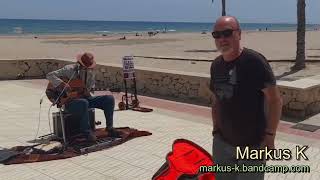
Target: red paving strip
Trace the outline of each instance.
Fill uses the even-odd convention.
[[[191,115],[198,116],[206,118],[211,119],[211,110],[209,107],[205,107],[196,105],[177,102],[166,100],[149,97],[139,95],[138,99],[142,103],[140,104],[143,108],[144,105],[150,107],[163,109],[177,112],[182,113],[190,114]],[[316,139],[320,139],[320,130],[318,130],[314,132],[312,132],[301,130],[290,128],[296,123],[285,122],[281,121],[278,127],[278,131],[284,133],[291,134],[308,138]],[[35,87],[40,87],[44,88],[47,84],[47,80],[25,80],[25,82],[27,82],[31,84]],[[122,98],[123,93],[113,93],[113,94],[118,101],[121,101],[121,96]],[[98,95],[107,94],[111,94],[105,91],[98,91],[94,94]]]

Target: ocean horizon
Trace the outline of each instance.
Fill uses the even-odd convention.
[[[136,21],[101,21],[79,20],[57,20],[23,19],[0,19],[0,35],[42,34],[119,34],[143,32],[154,31],[173,33],[190,32],[196,32],[211,31],[212,23],[192,22],[158,22]],[[242,30],[253,31],[266,31],[264,30],[273,31],[296,31],[296,24],[284,23],[241,23]],[[319,29],[319,24],[307,24],[305,29],[310,30]]]

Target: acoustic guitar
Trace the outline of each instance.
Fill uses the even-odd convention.
[[[84,95],[88,93],[84,83],[81,79],[73,79],[68,83],[70,87],[70,91],[66,91],[66,89],[61,95],[63,88],[55,88],[51,82],[48,83],[46,90],[46,95],[51,102],[56,104],[59,107],[61,107],[67,103],[74,99],[87,97]],[[94,88],[90,90],[94,91],[99,90],[99,91],[108,90],[112,92],[119,92],[122,90],[119,88],[115,88],[111,89],[105,88]],[[68,79],[62,78],[62,79],[66,84],[68,81]],[[59,100],[56,102],[56,101],[59,97]]]

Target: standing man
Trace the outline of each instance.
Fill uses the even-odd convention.
[[[233,167],[236,165],[261,165],[265,164],[265,160],[240,159],[236,157],[236,153],[237,147],[243,148],[246,147],[258,149],[266,147],[270,149],[274,147],[276,131],[281,114],[282,102],[273,72],[265,57],[259,53],[253,50],[245,48],[240,46],[241,35],[241,31],[239,23],[235,17],[223,16],[218,19],[214,26],[212,34],[217,48],[221,54],[213,62],[210,69],[211,75],[210,89],[213,93],[215,98],[212,109],[213,127],[213,133],[214,137],[213,142],[213,159],[216,164],[223,166],[229,165]],[[216,180],[264,180],[264,173],[238,173],[234,171],[230,173],[216,173]]]
[[[90,93],[95,84],[95,79],[93,71],[96,65],[93,54],[89,53],[84,53],[77,56],[77,63],[68,65],[58,70],[48,73],[46,77],[52,84],[56,88],[61,89],[70,90],[71,87],[65,82],[60,78],[75,79],[80,79],[84,82],[85,86],[85,90],[81,98],[74,99],[69,102],[65,104],[66,110],[67,111],[80,118],[80,129],[86,137],[88,141],[95,141],[96,137],[90,128],[88,108],[98,108],[103,110],[105,115],[106,121],[106,130],[109,136],[116,137],[120,136],[118,132],[114,130],[113,125],[113,117],[114,107],[115,101],[113,95],[95,96],[91,96]]]

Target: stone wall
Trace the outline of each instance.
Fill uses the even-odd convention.
[[[316,114],[320,112],[320,81],[312,79],[304,78],[306,79],[301,79],[296,81],[290,82],[284,82],[282,81],[278,82],[283,101],[283,113],[284,115],[296,118],[301,119],[301,120]]]
[[[5,80],[24,79],[41,78],[45,78],[45,75],[49,72],[62,67],[71,62],[52,59],[25,59],[21,60],[0,60],[0,80]]]
[[[141,68],[136,68],[137,84],[137,88],[138,94],[183,102],[191,103],[200,105],[209,106],[212,102],[212,95],[209,89],[210,76],[206,74],[182,72],[177,71],[149,68]],[[320,112],[320,81],[307,79],[303,79],[291,82],[285,81],[279,81],[278,83],[283,102],[283,114],[286,116],[293,117],[300,121],[308,117]],[[100,82],[99,87],[110,87],[117,86],[123,88],[122,71],[121,66],[114,64],[107,65],[104,65],[97,68],[97,82]]]
[[[209,106],[212,102],[212,95],[209,89],[209,75],[205,74],[183,72],[151,68],[136,67],[137,87],[138,94],[182,102],[192,103],[200,105]],[[283,114],[287,116],[298,118],[302,120],[309,116],[313,115],[320,112],[320,81],[308,79],[299,80],[290,82],[286,81],[280,81],[278,82],[283,100]],[[24,60],[0,60],[1,69],[0,74],[0,79],[21,79],[44,78],[47,73],[56,69],[63,67],[64,65],[72,63],[70,60],[44,59]],[[124,85],[122,75],[122,67],[118,64],[100,64],[95,68],[96,78],[96,88],[121,88],[124,92]],[[132,87],[132,81],[128,81],[128,87]],[[133,88],[129,88],[129,92],[133,92]]]
[[[142,95],[155,97],[172,100],[176,100],[181,102],[185,102],[208,106],[211,102],[211,93],[208,88],[209,82],[209,76],[205,74],[194,73],[190,73],[175,71],[165,70],[161,69],[136,67],[136,79],[137,93]],[[98,65],[96,69],[96,88],[115,87],[121,87],[124,91],[124,83],[122,77],[122,67],[116,64],[107,64],[103,65]],[[128,80],[127,85],[129,92],[133,92],[133,81]]]

